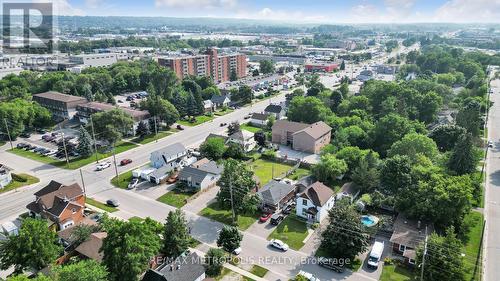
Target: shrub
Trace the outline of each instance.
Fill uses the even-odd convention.
[[[276,152],[272,150],[267,150],[262,154],[262,158],[270,160],[275,160],[276,158]]]
[[[384,259],[384,264],[387,265],[392,265],[394,262],[395,261],[391,258],[387,257]]]
[[[12,175],[11,175],[13,180],[20,182],[27,182],[28,180],[27,176],[19,174],[12,173]]]
[[[313,223],[311,226],[312,229],[314,230],[318,228],[319,227],[319,223]]]

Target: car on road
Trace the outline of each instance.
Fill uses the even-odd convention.
[[[223,127],[227,125],[227,123],[220,123],[220,127]]]
[[[110,167],[111,165],[112,164],[108,161],[101,163],[96,166],[96,171],[101,171],[105,169]]]
[[[184,129],[181,125],[177,125],[176,128],[179,130],[184,130]]]
[[[132,161],[131,159],[124,159],[120,161],[120,165],[123,166],[127,165],[133,162]]]
[[[131,189],[136,188],[140,182],[141,181],[137,178],[133,178],[128,185],[128,187],[126,188]]]
[[[106,204],[113,207],[117,207],[119,206],[119,202],[115,199],[108,199],[106,202]]]
[[[306,280],[311,281],[319,281],[321,280],[317,278],[312,274],[308,272],[302,271],[302,270],[296,275],[304,277]]]
[[[489,148],[493,148],[493,142],[492,141],[488,141],[488,146]]]
[[[237,255],[238,255],[242,252],[242,248],[240,247],[236,248],[235,250],[233,250],[232,254]]]
[[[330,259],[323,257],[319,257],[318,260],[318,265],[335,271],[339,273],[341,273],[345,271],[345,267],[342,263],[342,266],[339,262],[334,259]]]
[[[259,221],[263,223],[263,222],[267,222],[272,215],[272,213],[265,213],[261,215],[259,219]]]
[[[271,246],[275,248],[279,249],[283,251],[287,251],[289,248],[289,246],[287,244],[280,240],[276,239],[272,239],[269,244]]]

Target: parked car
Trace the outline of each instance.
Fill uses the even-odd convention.
[[[181,125],[177,125],[176,128],[179,130],[184,130],[184,129]]]
[[[493,148],[493,142],[492,141],[488,141],[488,146],[489,148]]]
[[[172,184],[176,182],[177,182],[178,178],[178,174],[174,175],[168,178],[167,181],[168,184]]]
[[[111,165],[112,164],[108,161],[101,163],[96,166],[96,171],[101,171],[105,169],[110,167]]]
[[[16,148],[21,149],[26,147],[28,145],[25,143],[18,143],[16,146]]]
[[[227,123],[220,123],[220,127],[223,127],[227,125]]]
[[[275,213],[277,214],[272,215],[270,222],[273,225],[277,225],[283,221],[284,220],[284,216],[285,215],[281,214]]]
[[[30,138],[31,137],[31,133],[29,132],[24,132],[19,135],[23,138]]]
[[[130,159],[124,159],[120,161],[120,165],[123,166],[127,165],[128,164],[132,163],[132,160]]]
[[[317,278],[312,274],[311,273],[300,270],[298,274],[296,275],[304,277],[306,280],[311,281],[319,281],[321,280]]]
[[[74,157],[78,157],[79,155],[79,153],[75,151],[72,151],[68,153],[68,155]]]
[[[113,207],[117,207],[119,206],[119,202],[115,199],[108,199],[106,202],[106,204]]]
[[[95,213],[91,215],[90,218],[92,220],[98,222],[100,222],[104,215],[102,214],[104,213]]]
[[[341,273],[345,271],[345,266],[342,264],[341,266],[337,261],[323,257],[319,257],[321,258],[318,258],[318,264],[323,267],[333,270],[339,273]]]
[[[264,213],[264,215],[263,213],[259,219],[259,221],[263,223],[264,222],[265,222],[271,218],[272,214],[273,213]]]
[[[128,187],[128,189],[132,189],[137,187],[140,181],[138,178],[133,178],[128,185],[127,189]]]
[[[47,130],[42,128],[37,128],[35,131],[38,133],[43,134],[47,133]]]
[[[235,255],[239,255],[242,251],[242,249],[243,248],[239,247],[235,249],[235,251],[234,249],[232,253]]]
[[[378,268],[379,263],[383,253],[384,247],[384,242],[376,241],[373,246],[371,251],[369,255],[368,262],[368,267],[373,268]]]
[[[31,150],[36,148],[37,147],[29,144],[26,144],[26,146],[24,146],[24,149],[27,151]]]
[[[289,246],[287,244],[280,240],[276,239],[272,239],[269,245],[275,248],[279,249],[283,251],[287,251],[289,248]]]
[[[245,115],[247,116],[244,116],[244,119],[248,119],[252,116]]]

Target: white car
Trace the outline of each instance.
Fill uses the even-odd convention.
[[[44,152],[44,156],[52,156],[56,154],[57,154],[58,150],[51,150],[49,151],[45,153]]]
[[[101,171],[111,166],[111,163],[108,161],[101,163],[96,166],[96,171]]]
[[[489,148],[493,148],[493,142],[492,141],[488,141],[488,146]]]
[[[300,272],[296,275],[301,276],[305,278],[310,281],[319,281],[321,280],[317,278],[312,274],[301,270]]]
[[[235,251],[234,249],[232,253],[235,255],[239,255],[242,251],[242,249],[243,248],[239,247],[235,249]]]
[[[140,181],[138,178],[133,178],[129,184],[128,185],[128,189],[132,189],[136,187],[137,187]]]
[[[272,239],[270,242],[270,244],[271,246],[281,250],[283,251],[287,251],[289,248],[289,246],[287,244],[280,240],[276,239]]]

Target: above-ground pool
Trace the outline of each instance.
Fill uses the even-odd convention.
[[[363,224],[364,225],[368,227],[371,227],[375,225],[379,222],[379,218],[375,216],[371,215],[365,215],[361,216],[361,221]]]

